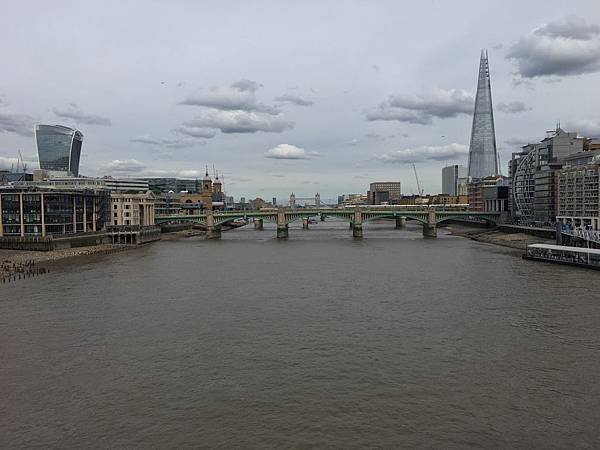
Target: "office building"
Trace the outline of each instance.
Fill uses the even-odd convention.
[[[498,160],[496,144],[491,89],[487,49],[481,51],[478,81],[473,118],[469,151],[469,155],[468,176],[472,178],[482,178],[498,174]]]
[[[375,182],[370,184],[369,190],[367,194],[370,204],[374,205],[389,204],[398,204],[401,198],[401,182]]]
[[[591,158],[585,156],[584,147],[584,138],[578,137],[576,132],[567,132],[558,127],[555,130],[547,133],[547,137],[538,143],[523,146],[520,152],[513,153],[509,166],[509,175],[511,182],[512,197],[511,202],[511,211],[513,220],[522,224],[553,224],[557,213],[556,182],[556,171],[561,169],[564,165],[579,161],[583,163]]]
[[[62,237],[105,230],[110,221],[109,211],[110,201],[110,193],[105,190],[79,189],[59,189],[51,187],[25,186],[8,186],[0,188],[0,237],[44,237],[49,236]]]
[[[83,135],[80,131],[59,125],[47,125],[39,124],[35,126],[35,137],[37,148],[40,169],[47,171],[50,176],[78,176]]]
[[[135,193],[111,192],[111,226],[134,226],[145,227],[154,225],[155,211],[155,197],[153,193],[149,191],[145,193]]]
[[[569,224],[573,228],[580,228],[596,230],[600,230],[600,155],[596,155],[587,165],[573,165],[557,171],[558,198],[557,205],[557,221],[565,225]]]
[[[467,169],[461,165],[452,165],[442,168],[442,194],[452,195],[450,196],[466,195],[465,193],[461,194],[462,186],[466,185]]]

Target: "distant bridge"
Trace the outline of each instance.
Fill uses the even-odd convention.
[[[378,219],[395,219],[397,228],[404,228],[407,219],[413,219],[423,224],[423,236],[428,237],[436,237],[438,224],[454,219],[485,221],[493,225],[497,225],[501,219],[501,212],[485,212],[462,210],[442,210],[430,208],[417,208],[413,209],[399,208],[391,208],[379,209],[375,207],[339,209],[341,208],[290,209],[248,211],[207,211],[201,214],[191,215],[178,215],[156,216],[154,221],[157,225],[166,223],[181,222],[189,222],[205,225],[207,230],[207,238],[221,238],[221,226],[237,219],[254,219],[255,229],[262,229],[264,221],[271,222],[277,224],[277,238],[288,238],[288,224],[298,220],[302,220],[304,229],[309,227],[309,219],[316,218],[323,220],[327,217],[337,218],[349,222],[353,232],[353,236],[359,238],[363,236],[362,225],[366,222]]]

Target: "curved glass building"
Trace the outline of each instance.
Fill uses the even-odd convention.
[[[35,128],[35,135],[40,169],[45,170],[54,175],[63,175],[78,176],[83,135],[80,131],[59,125],[48,125],[38,124]]]

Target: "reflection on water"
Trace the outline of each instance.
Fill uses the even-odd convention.
[[[223,234],[221,242],[192,239],[158,243],[129,252],[79,261],[34,281],[0,286],[0,395],[0,447],[247,448],[481,447],[532,448],[594,447],[598,443],[600,348],[600,276],[595,272],[525,261],[511,251],[444,234],[435,240],[422,240],[419,226],[396,231],[390,223],[366,225],[364,241],[353,241],[346,224],[325,221],[305,230],[293,223],[288,241],[276,241],[274,226],[259,232],[247,227]]]

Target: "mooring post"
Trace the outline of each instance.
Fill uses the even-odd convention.
[[[429,209],[427,217],[427,223],[423,225],[423,236],[427,238],[437,238],[437,233],[436,214],[434,209]]]

